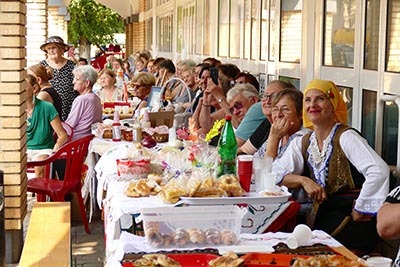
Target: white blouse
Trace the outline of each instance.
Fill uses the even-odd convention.
[[[368,145],[367,140],[362,137],[355,130],[347,130],[342,133],[339,141],[342,149],[347,158],[365,178],[360,194],[356,201],[355,210],[363,213],[372,214],[376,214],[379,208],[385,200],[389,190],[389,168],[383,159]],[[302,137],[298,137],[293,140],[282,157],[274,161],[272,170],[277,176],[277,183],[280,184],[286,175],[291,173],[301,175],[304,167],[304,159],[302,153]],[[321,179],[317,182],[323,186],[325,185],[324,177],[319,173],[321,170],[320,166],[312,166],[315,176]],[[328,148],[326,158],[329,159],[333,150]],[[310,140],[315,139],[315,133],[312,133]],[[330,139],[335,135],[329,135]],[[337,125],[332,128],[336,129]],[[313,162],[308,163],[313,165]]]

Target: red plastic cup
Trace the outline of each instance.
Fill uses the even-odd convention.
[[[251,181],[253,168],[253,156],[251,155],[239,155],[238,157],[238,161],[237,172],[240,182],[241,187],[247,192],[251,191],[250,190]]]

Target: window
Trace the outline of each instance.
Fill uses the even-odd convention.
[[[367,0],[366,5],[366,17],[365,26],[364,49],[365,50],[364,57],[364,68],[371,70],[378,70],[378,50],[380,34],[379,29],[380,5],[380,1]]]
[[[281,27],[280,38],[280,61],[287,62],[300,62],[301,55],[302,35],[302,0],[281,0],[281,14],[280,23]]]
[[[226,11],[230,10],[229,7],[229,0],[220,0],[219,5],[219,20],[218,39],[219,37],[218,44],[218,55],[222,57],[228,57],[229,39],[229,28],[230,14]]]
[[[243,39],[244,47],[244,53],[243,57],[246,59],[249,59],[251,55],[251,42],[252,44],[251,35],[251,6],[253,1],[251,0],[245,0],[244,5],[244,41]]]
[[[353,67],[354,63],[354,49],[355,27],[356,0],[325,0],[324,33],[324,65],[339,67]]]
[[[245,0],[244,5],[244,36],[243,40],[244,48],[244,53],[243,57],[246,59],[250,58],[254,60],[258,57],[257,56],[259,45],[259,39],[260,33],[258,25],[259,23],[258,18],[258,14],[257,10],[259,10],[258,5],[259,1],[255,0]]]
[[[285,81],[290,83],[296,87],[298,89],[300,89],[300,79],[291,77],[283,76],[279,76],[279,80]]]
[[[396,104],[392,102],[386,102],[384,107],[383,122],[383,127],[382,150],[382,158],[390,165],[396,165],[397,159],[397,155],[398,133],[398,108]]]
[[[276,46],[275,37],[277,32],[276,29],[277,26],[275,22],[275,1],[271,1],[270,4],[269,15],[270,13],[269,20],[269,32],[268,30],[269,38],[268,40],[269,44],[269,48],[268,55],[269,61],[274,61],[275,59],[275,55],[276,49],[275,44]]]
[[[375,147],[375,139],[376,117],[376,109],[377,93],[373,91],[367,90],[363,90],[362,97],[362,122],[361,131],[364,136],[368,141],[368,142],[371,147]]]
[[[153,18],[150,18],[145,21],[146,32],[145,30],[145,46],[147,50],[151,51],[153,48],[153,42],[152,38],[153,30]]]
[[[180,53],[190,54],[194,54],[195,44],[195,35],[196,31],[195,26],[195,8],[194,2],[188,5],[178,7],[177,12],[178,21],[177,22],[177,52]]]
[[[157,5],[161,5],[168,2],[170,0],[157,0]]]
[[[199,42],[203,44],[203,54],[206,55],[210,55],[211,53],[211,48],[210,46],[212,41],[211,38],[211,30],[212,26],[210,16],[211,12],[211,8],[210,1],[214,1],[212,0],[205,0],[204,16],[204,20],[205,22],[203,24],[204,36],[203,40],[202,40]]]
[[[157,30],[158,28],[157,38],[158,50],[162,52],[172,52],[172,32],[173,20],[173,16],[172,14],[168,14],[163,16],[157,17]]]
[[[352,125],[352,104],[353,104],[352,100],[353,92],[353,88],[342,86],[337,85],[339,91],[342,96],[343,99],[346,104],[348,111],[348,125]]]
[[[240,58],[240,42],[238,41],[242,37],[240,36],[241,22],[241,14],[242,10],[241,1],[232,0],[221,0],[219,3],[219,30],[218,34],[219,38],[218,45],[218,55],[223,57]],[[226,11],[229,10],[229,12]]]
[[[388,2],[388,25],[387,46],[386,50],[387,55],[386,70],[392,72],[400,72],[400,54],[399,45],[400,41],[398,37],[400,34],[400,27],[398,22],[400,18],[400,0],[393,0]]]
[[[146,5],[145,10],[147,11],[151,9],[152,9],[152,2],[154,1],[150,0],[146,0]]]
[[[242,10],[241,1],[233,0],[231,0],[230,9],[230,25],[229,30],[230,28],[229,39],[229,57],[238,58],[240,57],[240,41],[239,41],[241,38],[240,34],[241,26],[241,14]]]

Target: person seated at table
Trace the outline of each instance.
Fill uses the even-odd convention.
[[[91,124],[98,122],[102,122],[102,106],[100,98],[92,92],[92,86],[96,83],[98,76],[96,71],[91,65],[81,65],[73,70],[74,80],[73,78],[74,89],[79,95],[74,101],[72,105],[71,111],[66,121],[74,130],[73,140],[75,140],[91,134]]]
[[[117,87],[116,86],[116,76],[115,72],[109,69],[103,69],[99,74],[98,83],[101,87],[100,89],[96,91],[96,95],[100,98],[102,103],[107,102],[115,102],[122,101],[123,99],[123,90]]]
[[[124,88],[124,84],[130,83],[129,82],[129,76],[126,72],[125,68],[124,67],[123,60],[118,58],[114,58],[113,60],[112,58],[112,70],[116,75],[116,84],[115,82],[116,87],[117,87],[123,90]]]
[[[253,85],[257,90],[258,92],[259,90],[259,83],[256,77],[250,73],[246,72],[247,71],[243,71],[236,75],[235,79],[235,83],[239,83],[240,84],[245,83],[249,83]]]
[[[191,107],[193,102],[194,102],[194,98],[198,89],[198,84],[196,84],[195,79],[195,75],[194,68],[188,68],[182,71],[182,78],[185,83],[185,84],[189,90],[190,94],[190,103],[189,101],[184,103],[183,106],[184,109]],[[185,93],[188,94],[188,92]]]
[[[384,203],[380,208],[378,212],[377,219],[377,228],[379,235],[383,238],[388,240],[399,239],[400,237],[400,186],[395,187],[388,195]],[[397,256],[392,267],[400,267],[400,246],[398,250]]]
[[[232,123],[235,129],[239,126],[244,117],[251,106],[259,101],[259,95],[257,89],[252,85],[248,83],[243,84],[236,84],[227,92],[226,99],[227,103],[229,103],[229,108],[225,112],[225,114],[232,114]]]
[[[302,189],[304,193],[303,200],[299,194],[296,200],[306,204],[308,200],[312,200],[311,209],[305,214],[305,222],[313,229],[324,230],[345,246],[355,252],[368,253],[374,249],[379,239],[376,227],[376,213],[384,201],[389,188],[389,169],[387,165],[356,130],[347,126],[347,107],[335,84],[326,80],[312,80],[304,90],[303,121],[304,127],[312,128],[313,132],[292,141],[282,157],[274,161],[272,170],[277,176],[277,184],[286,186],[290,189]]]
[[[272,121],[271,108],[272,104],[272,100],[277,93],[285,89],[293,89],[297,90],[291,83],[284,81],[279,80],[275,80],[270,82],[265,90],[264,94],[261,95],[261,101],[253,105],[249,110],[235,133],[238,144],[238,155],[243,153],[247,154],[252,155],[265,143],[269,135],[270,130]],[[261,108],[261,113],[264,118],[262,122],[257,127],[254,118],[258,118],[260,117],[258,109]],[[248,135],[249,137],[245,139]]]
[[[195,72],[198,71],[198,78],[197,85],[198,89],[197,90],[193,101],[192,102],[192,108],[193,112],[195,112],[199,103],[200,98],[202,98],[207,85],[208,78],[210,77],[209,65],[205,63],[201,63],[195,68]],[[200,70],[197,69],[200,68]]]
[[[53,80],[53,69],[50,67],[46,67],[40,64],[36,64],[27,68],[27,74],[33,75],[37,80],[41,90],[37,94],[37,98],[43,100],[47,101],[53,104],[57,111],[62,121],[62,101],[60,96],[58,93],[50,83],[49,80]]]
[[[232,64],[222,64],[217,67],[218,73],[218,84],[215,84],[211,77],[207,80],[207,87],[203,94],[202,103],[197,106],[197,109],[200,109],[198,119],[200,127],[198,133],[200,134],[204,133],[205,135],[210,130],[216,120],[224,119],[226,114],[230,114],[229,109],[231,108],[230,103],[227,102],[226,97],[226,93],[233,87],[234,83],[234,78],[240,71],[236,65]],[[232,123],[235,128],[238,126],[239,122],[234,119],[233,118]],[[211,107],[213,107],[217,110],[211,113]],[[211,73],[211,67],[210,69],[210,75]]]
[[[302,127],[302,110],[303,96],[302,92],[294,88],[289,88],[278,92],[274,98],[273,98],[270,110],[272,118],[272,124],[270,129],[268,138],[257,151],[254,155],[256,157],[270,157],[273,159],[281,157],[286,150],[291,141],[298,136],[303,136],[311,130]]]
[[[146,72],[142,72],[133,76],[133,77],[130,83],[130,87],[132,91],[133,96],[134,96],[140,99],[140,100],[134,109],[133,112],[135,114],[136,110],[140,110],[145,107],[147,107],[147,103],[149,95],[151,91],[151,89],[155,84],[155,78],[153,74]]]
[[[67,142],[68,138],[67,134],[62,125],[60,117],[54,105],[44,100],[39,99],[34,95],[41,89],[36,79],[33,75],[27,74],[26,79],[26,87],[27,107],[26,111],[27,115],[27,155],[28,161],[36,161],[45,159]],[[43,177],[44,171],[44,166],[35,167],[35,177]],[[54,140],[54,131],[57,136],[57,141]]]
[[[147,66],[148,62],[146,58],[141,56],[139,56],[135,61],[135,73],[133,74],[137,74],[141,72],[146,72],[148,71]]]

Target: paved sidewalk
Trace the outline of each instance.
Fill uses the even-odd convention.
[[[96,210],[95,214],[89,226],[91,234],[86,234],[82,222],[78,221],[73,221],[71,225],[72,259],[72,267],[99,267],[104,266],[105,255],[104,242],[104,229],[103,222],[101,219],[100,211]],[[28,193],[28,212],[24,222],[24,238],[25,238],[29,223],[30,216],[33,206],[36,201],[35,198],[32,198],[30,193]],[[9,264],[5,267],[17,267],[19,264]]]

